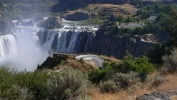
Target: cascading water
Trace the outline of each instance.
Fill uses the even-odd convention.
[[[14,36],[10,34],[6,35],[4,35],[0,36],[0,58],[6,56],[6,55],[15,53],[17,50],[17,46],[16,41]]]
[[[1,36],[0,37],[0,58],[0,66],[11,67],[12,67],[18,70],[22,70],[26,69],[28,71],[33,71],[36,69],[37,65],[42,63],[46,58],[48,55],[46,50],[41,48],[43,47],[39,45],[38,40],[39,40],[37,36],[36,37],[37,29],[35,32],[35,27],[32,28],[28,27],[17,27],[14,29],[12,29],[12,32],[13,33]]]
[[[52,29],[50,30],[41,28],[34,26],[18,26],[15,28],[13,28],[11,34],[4,35],[0,36],[0,66],[9,66],[19,70],[23,70],[25,69],[29,71],[32,71],[36,69],[38,64],[40,64],[46,59],[48,55],[48,51],[60,52],[75,53],[83,53],[88,39],[91,33],[89,32],[85,32],[84,29],[78,26],[72,26],[64,25],[64,28],[60,29]],[[90,30],[97,30],[94,28]]]
[[[81,33],[83,33],[82,30],[76,30],[70,31],[72,30],[65,30],[61,29],[59,30],[44,30],[39,32],[38,34],[40,43],[48,50],[50,51],[61,52],[75,53],[79,52],[78,50],[80,45],[79,45],[81,41],[78,39],[80,39],[86,35]],[[87,34],[89,34],[88,32]]]

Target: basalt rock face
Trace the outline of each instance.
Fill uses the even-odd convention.
[[[128,37],[130,36],[125,36],[115,35],[116,31],[114,31],[115,28],[111,26],[112,27],[105,27],[101,28],[94,33],[83,31],[85,30],[71,30],[66,31],[58,30],[59,31],[51,30],[43,30],[40,32],[38,32],[39,39],[40,43],[46,47],[50,51],[56,52],[75,53],[88,53],[102,55],[112,56],[116,58],[122,58],[125,54],[125,52],[126,50],[136,57],[138,57],[144,54],[145,51],[152,47],[155,47],[156,43],[150,42],[148,42],[144,40],[138,36],[134,36]]]
[[[0,31],[5,31],[6,27],[7,29],[8,23],[4,21],[0,21]]]
[[[80,21],[89,19],[89,13],[85,12],[74,12],[76,13],[66,15],[64,18],[64,19],[72,21]]]
[[[62,19],[61,19],[54,17],[49,17],[48,19],[38,24],[38,26],[49,29],[56,28],[62,28],[63,27],[62,23]]]
[[[9,21],[5,21],[4,20],[0,21],[0,32],[4,32],[10,28],[14,26],[15,25],[11,22]]]
[[[147,42],[142,39],[138,36],[131,36],[133,37],[125,36],[115,36],[111,34],[107,33],[111,29],[107,28],[102,28],[98,30],[95,35],[92,34],[87,41],[87,44],[85,48],[85,53],[92,53],[104,55],[111,56],[113,56],[117,58],[122,58],[124,56],[125,52],[125,51],[129,51],[130,53],[136,57],[140,57],[139,56],[144,54],[144,52],[150,48],[155,46],[155,43]]]
[[[41,65],[36,68],[38,69],[42,69],[47,68],[51,69],[58,65],[59,64],[64,60],[64,61],[69,57],[66,55],[53,55],[53,58],[48,57],[45,62]]]

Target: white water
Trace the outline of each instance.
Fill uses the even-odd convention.
[[[57,30],[53,31],[55,30],[49,30],[47,31],[47,35],[45,35],[42,33],[41,32],[41,37],[38,38],[42,38],[45,39],[45,43],[44,41],[43,45],[48,51],[52,51],[65,52],[76,52],[75,47],[76,49],[76,42],[78,41],[76,41],[79,34],[80,34],[81,30],[77,31],[76,29],[74,32],[70,33],[70,37],[67,37],[67,35],[69,35],[68,31],[70,30],[62,29],[58,29],[60,30],[55,31]],[[53,42],[54,44],[54,39],[56,35],[58,35],[57,38],[56,48],[54,51],[52,48]]]
[[[0,36],[0,57],[2,57],[6,56],[6,55],[11,53],[12,54],[16,52],[17,50],[17,46],[16,41],[13,35],[9,34],[8,35],[4,35]]]
[[[1,35],[0,38],[0,66],[10,67],[14,68],[18,70],[22,70],[26,69],[28,71],[34,71],[37,67],[38,64],[42,64],[49,55],[48,56],[48,51],[53,51],[52,46],[54,43],[54,42],[57,35],[57,41],[54,46],[56,47],[55,50],[55,51],[64,52],[76,52],[76,44],[78,35],[82,33],[79,33],[84,30],[83,27],[85,26],[79,27],[81,26],[75,26],[65,25],[63,29],[47,30],[46,36],[42,31],[39,36],[37,33],[40,30],[45,30],[38,27],[32,26],[34,27],[24,26],[17,26],[16,28],[12,29],[12,32],[6,35]],[[94,28],[88,28],[91,30],[97,30]],[[70,33],[68,33],[69,30],[75,31]],[[43,41],[43,42],[41,46],[41,43],[42,41]],[[44,39],[44,42],[43,40],[41,39]],[[69,34],[69,39],[68,37]]]
[[[13,30],[11,34],[7,34],[7,35],[0,36],[0,66],[11,67],[15,69],[20,71],[21,70],[34,71],[37,67],[37,65],[43,63],[43,62],[46,58],[48,56],[47,51],[46,52],[44,48],[43,50],[41,46],[39,46],[38,41],[39,40],[35,33],[35,28],[29,28],[23,27],[25,28],[19,27],[14,30]],[[34,30],[31,30],[32,29]]]

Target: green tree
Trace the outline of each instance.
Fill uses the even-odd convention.
[[[177,47],[177,12],[173,9],[172,8],[170,5],[170,12],[169,16],[167,20],[168,20],[168,24],[166,28],[166,29],[170,36],[170,42],[169,40],[170,44],[174,47]]]
[[[3,4],[4,3],[0,2],[0,9],[3,8]]]
[[[163,13],[159,13],[161,14],[158,14],[157,18],[155,20],[157,23],[163,27],[166,26],[166,20],[168,16],[166,15],[168,14]]]
[[[137,0],[134,0],[134,3],[137,8],[139,5]]]
[[[117,21],[119,21],[119,23],[124,23],[126,20],[127,19],[123,16],[121,15],[117,17],[116,20]]]

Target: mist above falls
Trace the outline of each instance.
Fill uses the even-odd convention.
[[[14,34],[9,34],[2,36],[4,37],[0,39],[1,42],[0,43],[1,46],[0,51],[1,51],[0,66],[9,67],[11,67],[15,69],[16,70],[21,70],[34,71],[37,67],[37,65],[43,63],[43,62],[47,57],[48,55],[46,50],[42,48],[37,41],[38,40],[37,37],[33,36],[29,31],[23,31],[16,33],[15,31]]]
[[[38,68],[37,67],[37,66],[43,63],[46,59],[49,56],[48,51],[60,52],[77,53],[84,52],[85,46],[87,42],[87,40],[91,34],[91,33],[84,31],[86,27],[87,26],[78,26],[66,24],[63,28],[59,29],[48,29],[40,28],[36,26],[17,26],[13,28],[10,34],[8,34],[0,36],[0,66],[10,67],[20,71],[22,70],[33,71]],[[89,27],[88,28],[93,31],[97,30],[98,29],[90,26]]]

